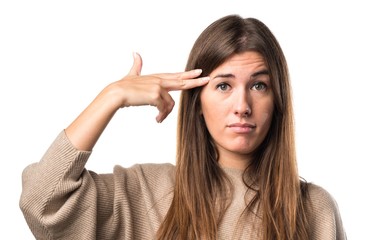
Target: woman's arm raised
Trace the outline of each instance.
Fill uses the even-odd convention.
[[[195,70],[177,73],[168,73],[147,75],[141,76],[142,60],[140,54],[134,53],[134,62],[129,74],[122,79],[112,83],[105,87],[95,99],[91,103],[65,130],[68,138],[73,145],[79,150],[90,151],[92,149],[102,133],[118,109],[131,106],[151,105],[156,107],[160,111],[155,121],[162,122],[172,110],[174,105],[174,101],[168,91],[189,89],[201,86],[207,84],[209,80],[209,77],[196,78],[201,74],[201,70]]]

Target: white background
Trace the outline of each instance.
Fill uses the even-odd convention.
[[[137,51],[142,55],[144,62],[143,73],[170,72],[182,71],[194,40],[207,25],[226,14],[236,13],[246,17],[255,17],[263,21],[274,33],[282,46],[288,61],[293,85],[298,157],[300,175],[308,180],[324,187],[333,195],[338,203],[349,239],[387,239],[385,233],[387,209],[385,162],[386,158],[386,68],[387,44],[386,30],[387,16],[385,7],[375,1],[322,1],[315,3],[296,1],[194,1],[190,2],[146,1],[45,1],[41,0],[29,1],[14,0],[0,2],[0,135],[1,159],[0,238],[15,239],[34,239],[18,206],[21,189],[21,172],[28,164],[38,161],[57,134],[77,116],[106,84],[119,79],[127,73],[132,63],[132,52]],[[125,166],[145,162],[174,162],[175,143],[176,107],[169,118],[161,124],[155,123],[156,109],[149,107],[137,107],[119,111],[106,130],[95,148],[87,167],[98,172],[111,172],[115,163]],[[177,103],[179,93],[174,91],[173,95]]]

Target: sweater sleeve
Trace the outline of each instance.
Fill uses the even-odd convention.
[[[105,174],[97,174],[84,168],[91,152],[77,150],[68,139],[63,130],[54,141],[42,158],[40,162],[34,163],[25,168],[22,175],[22,191],[19,204],[27,223],[36,239],[131,239],[152,239],[170,205],[174,179],[174,166],[170,164],[136,164],[129,168],[124,168],[120,166],[115,167],[113,173]]]
[[[317,240],[343,240],[347,239],[346,236],[338,206],[335,200],[328,191],[317,185],[311,184],[309,188],[309,193],[311,202],[310,207],[311,205],[311,212],[309,221],[310,225],[310,239]]]
[[[95,230],[96,226],[94,219],[96,218],[97,192],[93,179],[90,172],[86,171],[84,167],[91,153],[86,151],[80,151],[74,148],[63,131],[62,131],[55,140],[44,155],[40,162],[32,164],[26,167],[22,174],[22,190],[19,205],[30,228],[36,239],[95,239]],[[108,191],[108,185],[105,190]],[[78,234],[74,237],[72,234]]]

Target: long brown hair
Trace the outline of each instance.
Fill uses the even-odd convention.
[[[244,19],[237,15],[230,15],[217,20],[205,29],[196,41],[192,49],[185,70],[198,69],[203,69],[202,75],[206,76],[233,55],[247,51],[256,51],[264,57],[269,71],[274,98],[274,109],[272,121],[269,131],[262,144],[255,150],[254,158],[244,172],[243,179],[252,195],[243,214],[259,217],[260,236],[264,239],[308,239],[308,227],[305,206],[307,194],[307,184],[300,180],[297,168],[295,148],[293,114],[290,84],[286,60],[279,44],[269,29],[259,20],[252,18]],[[169,210],[158,232],[158,239],[216,239],[219,224],[222,219],[222,214],[228,207],[227,199],[231,190],[230,182],[217,161],[218,156],[216,148],[208,131],[201,113],[200,93],[201,88],[182,91],[180,100],[178,122],[176,171],[176,180],[173,199]]]

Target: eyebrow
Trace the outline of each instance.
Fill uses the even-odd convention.
[[[267,70],[260,70],[262,71],[258,71],[252,74],[251,77],[252,78],[262,75],[268,75],[269,73],[269,71]],[[235,75],[234,75],[230,73],[226,74],[220,74],[216,75],[213,79],[218,78],[235,78]]]

